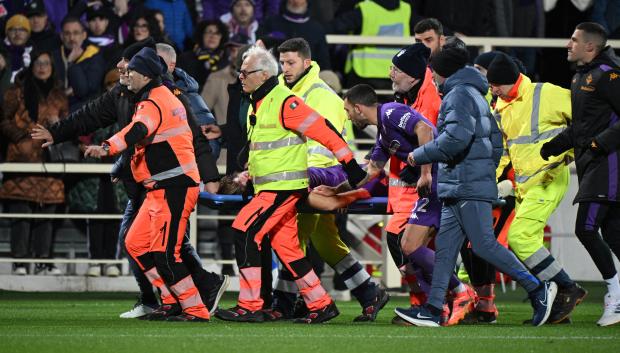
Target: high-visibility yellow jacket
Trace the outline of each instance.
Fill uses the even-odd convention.
[[[305,138],[292,130],[285,129],[280,122],[281,110],[284,101],[293,94],[286,86],[276,85],[265,97],[255,113],[251,107],[248,116],[248,128],[251,139],[249,147],[249,172],[253,179],[255,193],[265,190],[293,190],[308,188],[307,161],[307,151]],[[249,116],[254,113],[256,117],[256,122],[253,126]]]
[[[362,17],[362,26],[360,35],[365,36],[397,36],[410,37],[409,25],[409,21],[411,14],[411,5],[401,0],[398,8],[393,10],[388,10],[371,0],[366,0],[357,4],[361,11]],[[370,46],[361,46],[352,50],[349,54],[345,68],[345,72],[348,73],[353,69],[358,77],[368,78],[387,78],[389,74],[389,68],[393,56],[398,52],[399,48],[393,48]]]
[[[314,60],[309,70],[302,76],[298,80],[291,89],[294,94],[302,98],[307,105],[318,112],[321,116],[325,117],[344,138],[348,142],[348,135],[352,135],[352,130],[345,129],[345,125],[348,120],[344,107],[344,101],[319,77],[320,67]],[[329,149],[308,137],[307,141],[308,151],[308,167],[314,167],[325,168],[340,164]],[[286,85],[283,76],[280,75],[279,80],[281,85]]]
[[[495,115],[504,139],[505,153],[510,159],[503,158],[503,163],[511,162],[515,172],[516,196],[521,199],[530,187],[537,185],[547,185],[553,181],[556,176],[563,172],[567,165],[573,158],[572,150],[556,157],[552,157],[547,161],[543,160],[540,155],[541,146],[565,129],[571,121],[571,102],[570,91],[549,83],[533,83],[526,75],[521,75],[518,84],[516,98],[509,101],[498,98]],[[500,165],[498,172],[504,168]]]

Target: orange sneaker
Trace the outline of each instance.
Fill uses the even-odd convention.
[[[476,295],[473,289],[470,286],[466,285],[466,290],[462,292],[455,295],[453,302],[451,315],[447,323],[447,326],[457,325],[460,321],[464,319],[466,315],[474,310],[476,301]]]

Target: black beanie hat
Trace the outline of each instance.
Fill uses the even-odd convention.
[[[132,44],[125,48],[122,53],[122,57],[128,60],[131,60],[133,56],[137,54],[140,50],[146,47],[154,49],[156,48],[156,44],[155,40],[151,37],[148,37],[147,39]]]
[[[489,83],[500,85],[505,85],[514,84],[518,80],[520,73],[519,69],[516,63],[507,55],[502,52],[495,57],[491,63],[488,68],[487,75],[487,79]]]
[[[139,73],[150,78],[155,78],[167,72],[167,66],[161,57],[157,54],[155,50],[147,47],[140,50],[130,61],[128,65],[128,69]]]
[[[445,78],[449,77],[462,68],[469,62],[469,53],[464,49],[456,47],[449,48],[443,49],[431,58],[431,66],[433,71]]]
[[[488,70],[489,66],[493,60],[497,55],[501,53],[500,51],[489,51],[491,52],[486,52],[479,55],[475,58],[474,63],[475,65],[479,65],[483,68]]]
[[[411,77],[419,79],[423,79],[426,71],[428,59],[430,55],[430,49],[421,43],[416,43],[416,44],[408,46],[400,50],[392,59],[393,65]]]

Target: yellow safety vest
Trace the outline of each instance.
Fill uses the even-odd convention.
[[[310,69],[291,89],[294,94],[302,98],[306,104],[316,111],[325,118],[345,137],[345,134],[352,130],[345,131],[345,123],[348,119],[344,107],[344,101],[319,77],[320,67],[314,60]],[[338,161],[330,150],[314,140],[307,138],[308,156],[308,167],[327,168],[339,164]],[[284,77],[280,75],[280,84],[285,85]]]
[[[399,8],[392,10],[388,10],[371,0],[366,0],[361,2],[356,5],[360,8],[362,16],[362,26],[360,35],[365,36],[395,36],[410,37],[409,25],[409,21],[411,14],[411,6],[403,1],[400,1]],[[366,46],[359,46],[351,51],[348,56],[345,68],[345,73],[349,73],[353,69],[358,77],[366,78],[387,78],[389,74],[389,69],[392,58],[401,48],[397,48]]]
[[[264,98],[255,114],[251,105],[248,114],[249,158],[249,173],[252,177],[255,193],[265,190],[294,190],[307,188],[309,184],[307,170],[307,151],[305,138],[290,130],[285,129],[281,124],[280,117],[282,106],[286,98],[293,95],[292,91],[282,85],[276,85]],[[249,117],[253,112],[256,117],[256,123],[252,127]]]
[[[521,75],[522,80],[518,88],[518,93],[516,98],[509,102],[498,98],[495,116],[504,138],[505,147],[515,172],[516,192],[517,197],[523,197],[529,188],[536,185],[547,185],[555,179],[573,159],[573,154],[572,150],[555,157],[550,157],[548,161],[543,160],[540,155],[540,150],[543,144],[556,136],[570,124],[571,116],[571,102],[570,91],[561,87],[548,83],[532,83],[527,76]]]

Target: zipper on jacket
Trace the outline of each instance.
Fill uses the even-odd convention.
[[[244,224],[245,225],[247,225],[252,219],[256,214],[257,218],[260,216],[260,212],[262,211],[264,207],[260,207],[260,208],[255,211],[255,212],[250,215]]]

